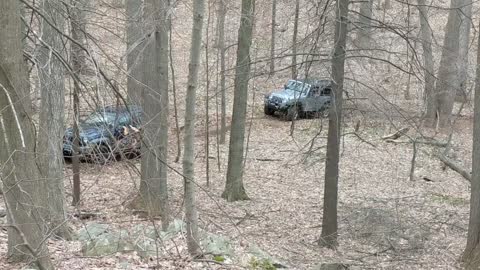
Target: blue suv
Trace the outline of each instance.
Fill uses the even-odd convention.
[[[119,106],[113,105],[98,109],[79,122],[79,155],[82,160],[88,160],[101,163],[104,163],[112,158],[122,155],[129,156],[133,154],[138,155],[141,143],[139,127],[141,125],[142,111],[140,107],[132,105],[126,106]],[[73,128],[66,129],[63,141],[63,153],[65,158],[71,158],[73,155]]]

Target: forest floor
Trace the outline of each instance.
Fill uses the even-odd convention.
[[[282,261],[289,269],[310,269],[319,263],[340,262],[354,269],[450,269],[459,267],[458,260],[466,242],[469,208],[469,183],[456,173],[448,169],[444,170],[441,163],[433,156],[434,146],[418,145],[414,179],[409,178],[412,156],[412,143],[393,144],[383,141],[381,137],[391,132],[392,127],[402,127],[405,123],[388,121],[373,117],[367,118],[347,117],[342,144],[339,185],[339,247],[336,251],[320,248],[317,243],[321,230],[324,176],[324,163],[327,127],[326,119],[303,119],[295,122],[293,136],[290,135],[292,124],[273,117],[265,117],[260,110],[256,110],[249,125],[248,153],[245,165],[244,183],[250,200],[228,203],[220,197],[224,187],[228,144],[219,146],[218,159],[214,136],[211,137],[209,187],[206,186],[206,164],[203,136],[197,136],[196,180],[199,186],[197,193],[200,226],[203,230],[229,238],[237,255],[254,245]],[[91,223],[107,224],[112,228],[130,230],[139,224],[152,224],[135,215],[126,205],[135,197],[139,178],[133,168],[139,168],[139,161],[132,160],[113,163],[104,166],[82,163],[82,201],[79,211],[97,214],[93,218],[82,220],[72,215],[78,211],[70,206],[71,223],[76,231]],[[49,241],[49,247],[58,269],[147,269],[158,264],[161,269],[242,269],[241,262],[234,260],[228,263],[194,262],[189,259],[183,235],[164,243],[160,259],[142,260],[135,252],[114,254],[102,257],[82,256],[80,242],[55,240]],[[459,161],[469,164],[471,154],[472,118],[464,115],[458,118],[452,143],[452,150]],[[182,210],[183,192],[180,162],[174,163],[176,141],[171,134],[171,169],[169,175],[169,189],[172,211],[176,219],[184,219]],[[0,253],[5,255],[7,238],[5,230],[0,230]],[[6,264],[5,257],[1,256],[0,269],[23,268]],[[352,131],[357,119],[362,122],[356,136]],[[67,164],[66,177],[71,180],[71,167]],[[71,189],[71,183],[66,183],[67,194]],[[439,140],[445,140],[445,134],[439,134]]]

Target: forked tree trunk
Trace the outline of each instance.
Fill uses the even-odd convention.
[[[477,58],[476,79],[474,105],[474,120],[473,139],[472,176],[471,183],[470,214],[467,240],[467,244],[462,259],[467,269],[480,269],[480,222],[479,224],[480,216],[480,66],[478,65],[480,62],[480,37],[479,35],[477,46]]]
[[[271,31],[270,50],[270,75],[274,75],[275,71],[275,46],[276,38],[275,40],[276,34],[276,18],[277,0],[272,0],[272,12],[271,27]]]
[[[255,0],[242,0],[241,18],[238,37],[236,72],[234,83],[234,99],[230,140],[226,185],[222,197],[229,201],[247,200],[248,198],[243,185],[243,164],[244,150],[245,128],[246,115],[248,92],[248,85],[250,73],[250,49],[252,41],[252,34],[254,15]]]
[[[338,193],[339,159],[342,111],[345,55],[346,45],[348,8],[349,0],[336,0],[336,21],[335,25],[334,50],[332,61],[333,99],[333,103],[330,109],[325,170],[325,179],[322,230],[319,245],[334,249],[338,244],[338,228],[337,213]]]
[[[127,68],[128,72],[127,83],[127,91],[129,103],[138,105],[142,104],[143,93],[142,78],[142,67],[143,69],[142,61],[143,57],[140,52],[144,49],[144,42],[140,42],[143,37],[143,15],[142,0],[126,0],[126,12],[127,20],[126,27],[127,49]]]
[[[15,0],[0,1],[0,100],[0,161],[2,168],[0,175],[5,192],[4,197],[7,210],[8,231],[8,256],[13,261],[34,261],[40,269],[54,269],[44,241],[43,229],[45,226],[39,214],[36,200],[48,194],[40,194],[39,183],[39,174],[35,161],[35,147],[34,128],[30,119],[31,115],[31,104],[29,96],[28,79],[25,63],[23,59],[23,46],[21,38],[22,24],[20,18],[20,2]]]
[[[198,216],[195,203],[194,162],[194,140],[195,118],[195,111],[196,91],[198,83],[199,64],[201,51],[202,32],[205,9],[205,5],[204,0],[195,0],[193,12],[193,25],[191,41],[190,59],[186,101],[185,124],[184,146],[183,167],[185,198],[185,209],[187,228],[187,240],[188,250],[191,255],[195,256],[201,253],[199,243],[198,220]]]
[[[436,113],[435,106],[435,97],[434,86],[435,82],[434,69],[433,55],[432,50],[432,31],[428,19],[428,13],[425,0],[417,0],[419,13],[421,38],[422,47],[423,51],[424,73],[424,79],[425,83],[424,88],[424,99],[426,106],[426,112],[425,117],[428,119],[433,119]]]
[[[168,18],[167,14],[169,6],[169,0],[163,0],[159,1],[151,0],[145,0],[145,14],[146,30],[150,29],[151,33],[146,46],[144,58],[144,67],[143,74],[146,86],[148,86],[144,92],[143,106],[145,119],[144,133],[142,149],[140,193],[137,201],[133,206],[145,209],[150,217],[161,215],[162,221],[162,229],[166,230],[169,224],[170,218],[170,212],[168,200],[167,173],[168,117],[168,75],[169,55],[168,50],[169,46],[168,41]]]
[[[468,99],[467,81],[468,79],[468,66],[469,62],[468,54],[470,42],[470,32],[472,21],[472,0],[464,0],[463,5],[461,9],[461,21],[459,43],[459,51],[458,64],[459,68],[458,72],[459,80],[459,87],[456,93],[455,100],[459,102],[466,102]]]
[[[436,103],[433,109],[436,113],[437,118],[435,117],[430,119],[430,124],[434,127],[438,121],[439,127],[445,127],[449,125],[454,103],[454,99],[458,86],[457,60],[459,53],[459,32],[461,23],[460,16],[460,11],[458,8],[464,0],[451,0],[450,10],[446,27],[445,36],[439,68],[435,87]]]
[[[224,145],[227,130],[226,125],[226,58],[225,35],[225,20],[227,9],[224,1],[219,1],[218,14],[218,48],[220,52],[220,75],[221,109],[221,119],[220,136],[219,143]]]
[[[64,134],[64,108],[65,98],[64,71],[63,62],[51,51],[56,51],[64,57],[63,42],[61,34],[55,31],[54,27],[58,29],[63,30],[65,26],[64,14],[62,14],[63,6],[56,1],[48,0],[44,0],[42,7],[50,23],[54,24],[53,28],[45,19],[41,22],[42,38],[45,43],[39,50],[39,76],[40,82],[41,104],[37,151],[39,152],[38,159],[40,172],[43,179],[42,192],[49,195],[40,199],[40,203],[43,207],[42,216],[50,225],[49,229],[57,228],[55,234],[65,239],[72,239],[66,221],[66,214],[64,194],[63,149],[62,139]]]
[[[298,32],[299,19],[300,5],[300,0],[296,0],[295,4],[294,25],[293,33],[292,46],[292,68],[291,66],[292,74],[292,78],[296,79],[298,74],[297,69],[297,52]]]

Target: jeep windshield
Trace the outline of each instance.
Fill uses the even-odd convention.
[[[299,92],[303,94],[307,93],[310,88],[310,86],[309,84],[298,81],[293,80],[289,80],[287,84],[285,89],[286,91]]]
[[[90,125],[109,125],[113,126],[115,122],[116,117],[116,113],[103,113],[97,112],[88,116],[83,122],[83,124]]]

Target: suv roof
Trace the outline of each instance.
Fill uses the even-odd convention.
[[[102,108],[98,108],[97,111],[107,112],[111,112],[113,113],[117,112],[122,113],[130,111],[131,112],[140,112],[141,110],[141,108],[139,106],[135,105],[126,105],[128,106],[122,105],[110,105]]]

